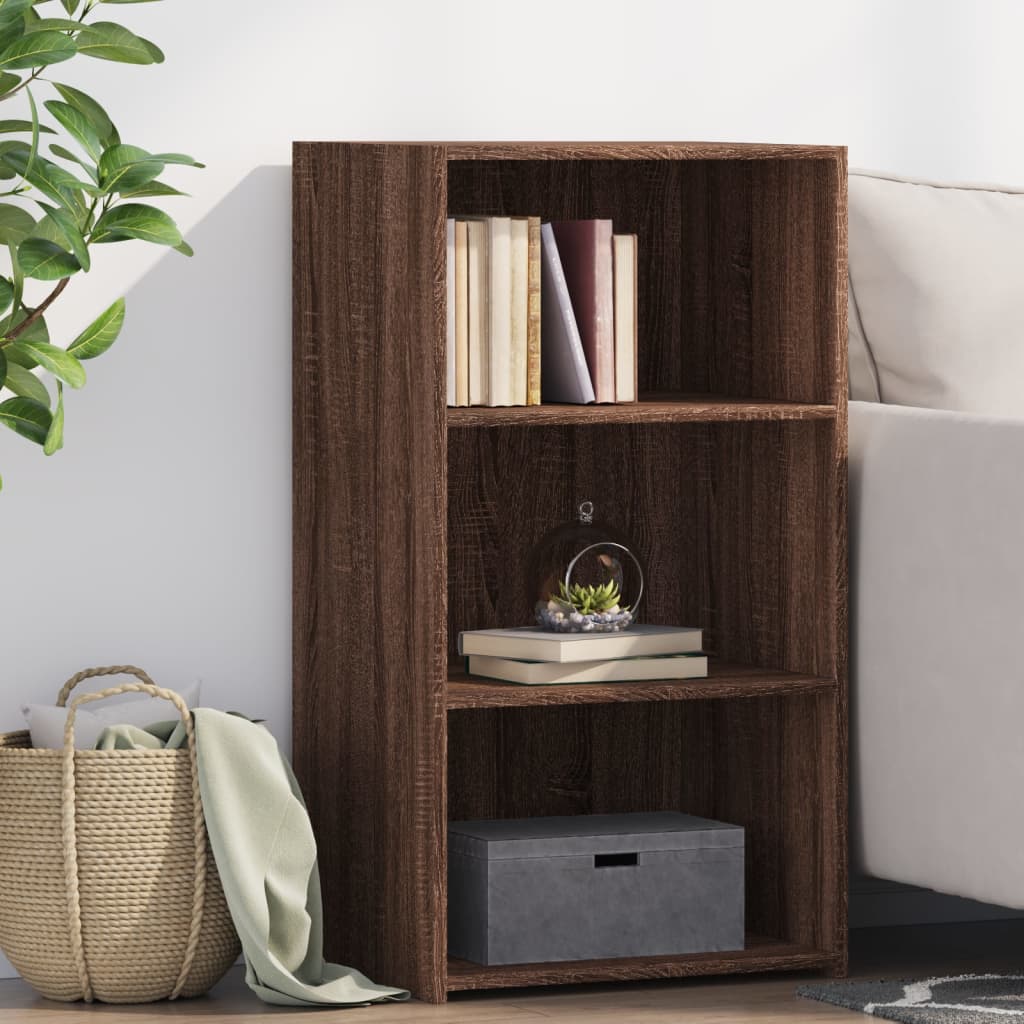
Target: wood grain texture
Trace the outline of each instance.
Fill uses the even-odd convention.
[[[548,426],[602,424],[627,424],[834,419],[838,413],[835,405],[728,398],[711,398],[700,396],[643,395],[639,402],[619,405],[564,405],[552,403],[527,407],[452,407],[447,410],[448,429],[459,429],[494,426]]]
[[[443,153],[431,147],[297,145],[294,156],[294,658],[293,745],[295,770],[306,795],[320,850],[328,956],[430,1000],[442,999],[445,987],[445,591],[445,457],[443,311],[445,184]]]
[[[675,957],[671,956],[582,961],[548,964],[528,964],[487,967],[453,959],[448,962],[449,991],[458,991],[550,985],[690,977],[712,974],[733,974],[775,971],[793,971],[833,967],[834,956],[795,945],[750,937],[747,950],[731,953],[709,953]]]
[[[563,161],[567,160],[680,161],[715,160],[818,159],[835,161],[845,156],[845,148],[832,146],[707,142],[624,142],[448,142],[444,144],[450,160],[494,160],[503,159]]]
[[[673,701],[686,700],[711,700],[751,697],[800,695],[835,690],[836,682],[829,677],[770,671],[747,665],[711,660],[708,679],[622,682],[570,685],[522,685],[478,679],[468,676],[460,663],[450,665],[448,677],[448,710],[463,709]]]
[[[334,956],[435,1001],[454,989],[814,967],[838,975],[846,970],[847,715],[846,360],[846,163],[842,148],[690,143],[302,145],[296,149],[295,752],[320,841]],[[765,939],[740,954],[488,969],[446,960],[444,820],[675,809],[735,822],[747,830],[747,928]],[[446,213],[605,217],[639,237],[639,405],[444,410],[443,219]],[[448,668],[459,630],[523,624],[532,618],[525,557],[546,530],[570,517],[583,498],[633,538],[649,567],[643,621],[701,626],[718,664],[711,680],[539,688],[472,682]]]

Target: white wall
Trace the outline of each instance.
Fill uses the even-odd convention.
[[[90,385],[68,397],[66,449],[51,460],[5,431],[0,441],[0,728],[18,726],[21,701],[50,699],[65,676],[83,665],[124,660],[140,663],[166,685],[201,676],[208,702],[267,717],[282,738],[288,733],[290,669],[290,263],[288,164],[291,139],[705,139],[846,143],[852,164],[936,177],[1024,182],[1024,142],[1018,101],[1024,86],[1017,45],[1024,31],[1024,6],[1013,0],[855,0],[703,0],[525,0],[496,4],[472,0],[296,0],[239,5],[221,0],[169,0],[165,3],[110,7],[106,13],[160,42],[169,58],[164,66],[140,69],[81,59],[61,74],[106,101],[126,140],[152,149],[184,149],[209,162],[209,170],[173,175],[195,197],[173,207],[198,251],[193,261],[137,246],[106,246],[89,278],[76,281],[51,322],[68,337],[123,290],[130,297],[127,327],[113,352],[89,366]]]

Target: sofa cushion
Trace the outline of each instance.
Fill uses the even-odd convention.
[[[850,386],[852,399],[1001,415],[1024,416],[1024,190],[982,186],[946,185],[888,177],[857,170],[849,178]]]

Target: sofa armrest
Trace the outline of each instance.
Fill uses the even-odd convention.
[[[851,654],[853,762],[851,766],[855,860],[870,874],[1011,906],[1024,907],[1024,826],[1015,806],[1024,769],[1024,658],[1020,649],[1024,606],[1024,421],[857,402],[850,404]]]

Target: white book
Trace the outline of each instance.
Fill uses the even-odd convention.
[[[487,405],[495,406],[513,405],[512,322],[512,272],[511,217],[490,217],[487,222],[489,230],[489,298],[490,308],[489,331],[489,393]]]
[[[467,227],[468,302],[469,326],[469,392],[468,397],[470,405],[488,405],[489,385],[489,306],[488,299],[489,283],[487,225],[483,220],[468,220]]]
[[[637,364],[637,236],[633,234],[613,235],[614,291],[615,399],[621,403],[631,403],[637,400],[636,368]]]
[[[455,293],[456,274],[455,269],[455,218],[448,218],[446,223],[447,233],[446,274],[446,343],[447,377],[446,401],[448,405],[456,405],[456,326]]]
[[[480,655],[471,655],[468,659],[467,671],[469,675],[525,685],[549,685],[656,680],[676,680],[707,677],[708,671],[708,658],[701,654],[687,654],[629,658],[566,664],[518,660]]]
[[[699,653],[702,648],[702,629],[693,627],[678,627],[638,624],[616,633],[557,633],[534,627],[464,631],[459,634],[459,653],[466,656],[475,654],[529,661],[555,662],[560,664],[655,655]]]

